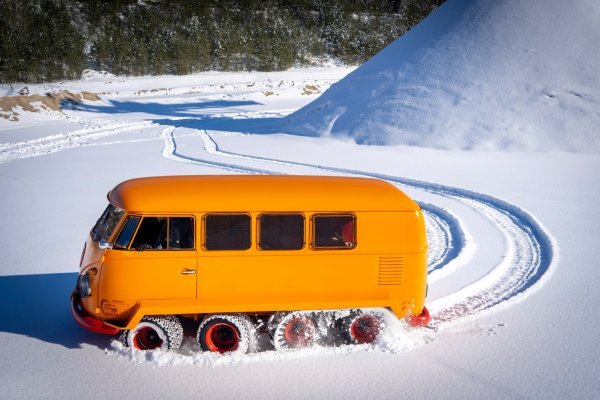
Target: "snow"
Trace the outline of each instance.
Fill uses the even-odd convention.
[[[423,22],[368,61],[313,102],[292,115],[284,128],[285,132],[305,135],[347,137],[361,144],[401,144],[436,148],[517,151],[551,151],[600,152],[600,112],[600,53],[597,48],[600,38],[600,4],[593,0],[574,1],[486,0],[450,0],[437,9]]]
[[[18,123],[0,119],[0,222],[0,305],[0,399],[74,398],[323,398],[340,399],[363,398],[394,399],[405,397],[508,399],[523,398],[597,398],[600,392],[598,330],[594,321],[600,300],[597,238],[600,234],[598,170],[600,161],[592,138],[588,151],[576,152],[560,143],[548,151],[520,144],[454,147],[450,150],[397,144],[365,146],[337,133],[335,122],[328,137],[284,134],[288,114],[324,98],[351,108],[349,92],[335,92],[356,76],[394,60],[376,58],[359,68],[330,68],[267,73],[209,73],[183,77],[118,77],[89,72],[79,81],[28,86],[31,93],[63,90],[103,92],[101,101],[86,101],[61,113],[23,113]],[[75,284],[83,240],[106,204],[106,193],[123,180],[143,175],[262,173],[360,175],[389,180],[419,202],[425,212],[430,245],[428,306],[434,319],[429,329],[410,329],[402,322],[386,321],[386,334],[371,346],[316,347],[298,351],[274,352],[266,343],[261,352],[247,355],[219,355],[197,352],[198,345],[188,337],[179,353],[132,351],[110,337],[89,333],[75,324],[70,315],[69,296]],[[563,75],[568,60],[560,58],[557,78],[538,73],[534,65],[552,65],[545,54],[555,46],[550,44],[511,64],[509,58],[493,59],[522,73],[497,89],[512,91],[517,105],[531,111],[526,140],[538,141],[538,132],[546,129],[548,138],[560,138],[566,130],[580,141],[588,140],[574,129],[581,117],[600,110],[590,103],[577,110],[576,99],[567,100],[563,108],[553,110],[563,123],[551,125],[521,90],[524,82],[567,88],[578,79],[587,82],[591,94],[595,87],[585,68]],[[469,43],[490,38],[490,31],[507,32],[498,22],[515,15],[504,2],[467,2],[449,0],[431,18],[443,16],[450,22],[419,25],[409,37],[416,55],[416,43],[449,45],[475,27]],[[573,44],[564,50],[571,55],[584,50],[588,38],[576,36],[587,29],[597,7],[592,2],[544,2],[545,7],[516,0],[510,3],[532,30],[555,40],[564,26],[547,23],[561,10],[567,23],[578,13],[581,22],[571,26]],[[511,135],[523,123],[520,117],[497,102],[498,112],[488,115],[489,127],[504,125]],[[479,132],[471,114],[451,107],[429,110]],[[462,96],[476,95],[471,86],[454,80],[451,87]],[[305,113],[303,123],[318,127],[323,113]],[[305,85],[319,85],[322,91],[337,81],[326,94],[303,94]],[[466,59],[458,57],[450,66],[456,70]],[[432,60],[436,57],[435,45],[425,52]],[[531,21],[530,8],[539,11],[538,19]],[[515,36],[526,28],[514,22]],[[413,114],[427,123],[429,113]],[[488,42],[503,51],[505,43]]]
[[[129,97],[150,97],[170,95],[203,94],[216,94],[223,96],[231,92],[246,92],[273,91],[276,96],[278,89],[288,89],[295,86],[299,91],[293,94],[301,93],[306,85],[327,86],[332,82],[338,80],[349,72],[355,69],[355,67],[340,66],[336,67],[329,66],[320,68],[293,69],[282,72],[223,72],[213,71],[181,76],[148,76],[136,77],[116,76],[105,71],[99,71],[84,70],[81,81],[66,81],[42,84],[0,85],[0,95],[4,96],[17,94],[23,87],[27,87],[29,94],[44,94],[57,91],[68,90],[75,92],[90,91],[102,96],[108,95],[112,98]]]

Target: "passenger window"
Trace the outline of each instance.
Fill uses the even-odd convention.
[[[260,217],[260,226],[259,247],[263,250],[294,250],[301,249],[304,245],[304,217],[300,214],[262,214]]]
[[[194,249],[194,219],[191,217],[171,217],[169,220],[169,249]]]
[[[127,221],[115,243],[115,246],[123,248],[128,248],[136,228],[140,220],[140,217],[134,216],[129,216]]]
[[[250,225],[250,216],[243,214],[210,214],[205,216],[205,238],[204,247],[208,250],[244,250],[249,249],[251,244]]]
[[[137,250],[156,249],[167,249],[167,217],[144,217],[141,223],[132,245],[133,248]]]
[[[314,248],[342,248],[347,249],[354,248],[356,244],[355,235],[355,219],[353,215],[318,215],[313,218],[314,240]]]

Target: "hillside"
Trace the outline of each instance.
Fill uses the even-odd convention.
[[[405,32],[444,0],[378,0],[372,1],[340,0],[333,2],[314,0],[203,1],[191,2],[186,0],[160,1],[136,1],[132,0],[92,2],[79,0],[0,0],[0,79],[0,83],[28,82],[48,82],[66,79],[78,79],[85,68],[121,75],[173,74],[184,75],[201,71],[271,71],[303,66],[320,66],[332,59],[349,66],[362,63]]]
[[[572,2],[550,0],[542,2],[523,0],[452,0],[445,3],[409,32],[394,42],[310,104],[290,116],[284,128],[287,132],[306,135],[346,137],[363,144],[402,144],[446,149],[481,150],[535,151],[559,150],[581,152],[600,152],[600,139],[597,133],[600,129],[600,53],[596,50],[600,39],[600,3],[591,0]]]

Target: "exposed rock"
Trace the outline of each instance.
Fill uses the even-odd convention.
[[[81,93],[73,93],[66,91],[48,93],[44,96],[40,95],[25,95],[20,93],[29,93],[28,87],[25,87],[19,91],[20,95],[16,96],[10,96],[0,97],[0,117],[13,121],[18,121],[18,113],[14,109],[19,106],[25,111],[32,112],[38,112],[42,109],[58,112],[62,112],[62,108],[66,102],[72,105],[80,103],[82,100],[93,101],[97,101],[101,99],[97,94],[85,91]]]

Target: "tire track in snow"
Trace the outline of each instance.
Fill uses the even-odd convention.
[[[435,251],[428,260],[428,271],[438,270],[458,256],[464,242],[464,235],[457,219],[448,212],[436,206],[424,203],[420,204],[429,223],[428,234],[436,243],[440,242],[439,251]],[[200,160],[179,154],[176,150],[176,145],[173,134],[176,128],[170,127],[163,130],[163,136],[165,140],[165,146],[163,150],[163,157],[177,161],[213,167],[223,168],[231,171],[245,173],[251,173],[274,174],[272,170],[261,170],[204,160]],[[205,131],[196,131],[204,143],[204,150],[211,154],[219,155],[223,153]],[[247,159],[254,161],[256,158],[232,153],[227,153],[230,157]],[[261,159],[261,161],[273,162],[285,166],[289,163],[273,160]]]
[[[231,164],[202,160],[180,154],[177,150],[177,145],[174,137],[174,133],[177,128],[175,127],[170,127],[163,129],[162,134],[165,144],[165,145],[162,151],[162,156],[167,159],[184,163],[211,167],[215,167],[229,171],[246,174],[250,173],[257,174],[272,174],[274,172],[260,169],[242,167]]]
[[[438,271],[460,256],[467,246],[467,237],[464,230],[459,220],[451,213],[445,209],[429,203],[425,203],[417,201],[424,213],[429,225],[427,230],[429,250],[428,255],[428,273],[430,274],[435,271]],[[433,240],[434,246],[431,245],[430,235]]]
[[[432,226],[428,231],[428,235],[435,236],[437,242],[442,242],[443,246],[439,246],[439,251],[435,251],[430,256],[428,263],[428,271],[436,270],[442,267],[458,255],[462,246],[461,244],[454,244],[455,238],[464,238],[456,219],[439,207],[424,203],[419,203]],[[197,131],[204,143],[204,148],[207,153],[218,155],[226,155],[230,157],[250,160],[254,161],[260,158],[225,152],[218,149],[218,146],[206,131]],[[274,163],[282,165],[289,165],[289,163],[271,159],[260,159],[260,161]],[[450,226],[454,227],[454,237],[452,234]],[[269,175],[274,172],[268,171]],[[456,252],[451,251],[455,248]],[[452,222],[446,222],[447,220]]]
[[[198,131],[205,144],[205,150],[209,153],[234,158],[282,165],[306,167],[322,171],[378,178],[397,184],[459,201],[476,210],[488,219],[503,235],[506,242],[506,253],[504,258],[483,277],[452,294],[428,304],[432,316],[431,327],[436,328],[445,323],[476,315],[491,309],[514,304],[515,300],[522,299],[525,292],[532,293],[534,288],[539,286],[549,274],[558,257],[556,244],[554,240],[534,217],[519,207],[494,197],[468,190],[449,186],[376,173],[298,162],[239,154],[220,150],[217,144],[206,131]],[[218,167],[245,173],[274,173],[271,171],[263,171],[238,165],[216,163],[193,159],[203,165]],[[436,210],[430,207],[429,212],[448,223],[448,229],[455,229],[450,235],[456,235],[459,225],[446,215],[441,215],[439,206]],[[450,261],[453,249],[448,249],[448,256],[441,256],[436,270]],[[175,150],[165,148],[163,154],[175,155]],[[177,159],[188,160],[185,156],[178,154]]]
[[[126,132],[137,131],[157,125],[151,122],[137,122],[133,123],[117,123],[97,128],[87,128],[74,131],[56,134],[43,137],[15,143],[5,143],[0,146],[0,164],[22,158],[26,158],[49,154],[75,147],[79,147],[88,145],[89,141]]]
[[[438,271],[450,263],[450,262],[457,261],[460,255],[461,263],[466,263],[471,256],[472,249],[465,247],[466,237],[464,230],[457,218],[447,211],[442,208],[426,203],[419,203],[429,223],[428,236],[436,235],[437,241],[444,242],[445,246],[428,258],[428,272]],[[318,168],[318,169],[353,175],[370,176],[360,172],[349,173],[344,170],[338,169],[332,169],[307,163],[293,162],[282,160],[269,158],[250,156],[242,154],[233,153],[221,150],[206,130],[195,130],[204,143],[204,150],[210,154],[226,156],[233,158],[255,161],[287,166],[291,165],[309,168]],[[273,171],[267,171],[268,174],[273,174]]]
[[[439,250],[433,253],[428,262],[428,271],[438,270],[459,255],[464,239],[464,235],[459,225],[458,220],[446,211],[436,206],[423,203],[421,206],[426,217],[430,223],[428,231],[428,235],[435,236],[436,243],[440,241],[443,245],[439,246]],[[183,162],[191,162],[207,166],[213,166],[244,173],[260,171],[259,173],[270,174],[274,173],[270,170],[258,170],[245,167],[241,168],[230,164],[226,164],[203,161],[178,154],[174,156]],[[254,161],[256,158],[249,156],[224,152],[218,149],[218,145],[212,139],[206,131],[196,131],[204,143],[204,150],[210,154],[221,155],[225,153],[230,157],[250,160]],[[174,155],[173,149],[175,145],[173,137],[174,128],[168,128],[163,132],[170,139],[163,150],[163,157],[173,159]],[[283,165],[290,165],[288,163],[270,159],[261,159],[259,160]],[[454,243],[458,240],[463,240],[459,243]]]

